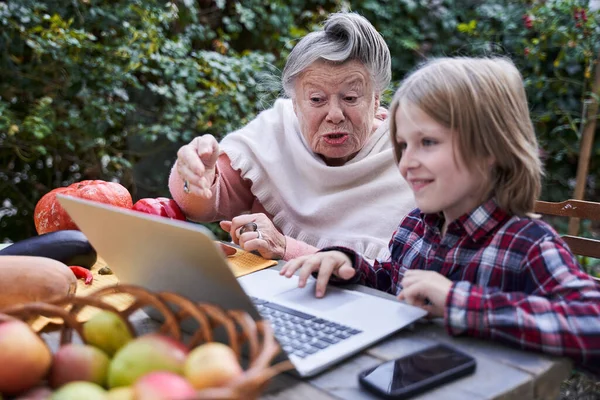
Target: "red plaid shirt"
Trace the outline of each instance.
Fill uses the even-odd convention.
[[[549,225],[540,220],[511,216],[498,207],[492,199],[449,225],[445,236],[441,236],[442,217],[436,214],[423,214],[417,209],[404,218],[390,242],[391,261],[376,261],[374,266],[357,254],[347,249],[339,249],[354,257],[353,264],[358,273],[353,281],[394,294],[400,293],[403,273],[408,269],[417,269],[437,271],[454,282],[446,301],[444,318],[447,331],[453,335],[463,334],[484,338],[489,338],[521,347],[569,357],[595,374],[600,375],[600,286],[582,270],[564,242]]]

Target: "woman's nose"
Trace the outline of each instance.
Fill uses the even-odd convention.
[[[330,122],[334,124],[338,124],[344,121],[345,119],[344,112],[338,100],[335,99],[330,102],[327,117],[326,117],[328,122]]]

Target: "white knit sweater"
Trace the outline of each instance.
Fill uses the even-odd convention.
[[[411,190],[401,176],[394,161],[388,122],[384,122],[355,157],[343,166],[330,167],[310,149],[301,133],[291,100],[281,99],[276,101],[274,107],[263,112],[247,126],[226,136],[221,142],[220,147],[229,156],[233,168],[241,171],[242,178],[252,181],[251,191],[273,217],[273,222],[284,234],[320,248],[328,246],[345,246],[361,253],[368,258],[387,258],[389,240],[400,221],[415,205]]]

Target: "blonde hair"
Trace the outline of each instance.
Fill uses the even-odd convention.
[[[396,125],[395,120],[398,109],[404,104],[416,106],[441,125],[455,133],[454,146],[467,168],[474,168],[489,178],[488,187],[483,189],[485,199],[493,195],[500,207],[511,214],[523,216],[533,213],[534,204],[541,191],[542,166],[539,158],[538,145],[531,120],[521,74],[510,60],[503,58],[440,58],[427,62],[411,74],[404,80],[394,96],[391,107],[390,131],[395,151],[396,161],[400,161],[401,151],[396,141]],[[493,165],[489,167],[489,160],[493,160]]]

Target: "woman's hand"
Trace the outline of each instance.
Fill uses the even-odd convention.
[[[453,283],[444,276],[436,272],[419,270],[407,270],[401,282],[403,288],[398,297],[399,300],[404,300],[409,304],[417,306],[429,312],[430,316],[443,318],[446,300]]]
[[[187,193],[194,194],[201,197],[209,198],[213,195],[210,189],[213,184],[215,177],[215,167],[219,154],[219,145],[215,138],[211,135],[207,134],[195,138],[188,144],[181,147],[177,153],[177,171],[182,180],[186,183],[188,189]]]
[[[229,221],[220,221],[221,228],[230,234],[233,242],[237,244],[243,249],[247,251],[258,251],[262,257],[269,259],[280,259],[284,257],[286,246],[286,240],[284,235],[278,231],[270,219],[263,213],[258,213],[254,214],[244,214],[236,217]],[[256,223],[257,231],[249,231],[242,233],[240,231],[243,226],[252,222]]]
[[[331,276],[334,275],[342,279],[347,280],[352,278],[356,272],[352,266],[352,261],[345,253],[338,251],[327,251],[300,257],[287,262],[280,271],[280,275],[290,278],[299,269],[299,282],[298,287],[302,288],[305,287],[307,280],[312,273],[318,271],[315,296],[320,298],[324,296],[327,285]]]
[[[383,107],[379,107],[376,112],[373,124],[372,132],[375,132],[380,126],[388,117],[388,111],[387,109]]]

